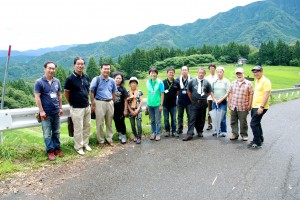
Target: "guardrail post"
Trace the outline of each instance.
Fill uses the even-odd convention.
[[[3,132],[0,132],[0,145],[3,143],[4,139]]]

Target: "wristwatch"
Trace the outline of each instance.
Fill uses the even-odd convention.
[[[260,108],[264,109],[264,106],[260,106]]]

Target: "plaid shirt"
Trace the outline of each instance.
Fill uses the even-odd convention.
[[[231,83],[229,90],[229,92],[231,95],[230,110],[235,110],[233,109],[237,108],[237,111],[247,111],[247,110],[249,103],[249,97],[252,93],[253,96],[253,90],[252,83],[249,81],[245,79],[244,80],[241,84],[236,80]]]

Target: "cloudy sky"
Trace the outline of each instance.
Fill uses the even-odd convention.
[[[193,22],[200,18],[201,19],[210,18],[218,13],[227,11],[237,6],[243,6],[259,0],[175,0],[171,1],[157,0],[107,0],[103,1],[91,0],[75,0],[71,1],[63,0],[53,0],[49,1],[35,0],[7,0],[0,2],[0,50],[7,50],[9,45],[12,45],[12,50],[27,50],[73,44],[83,44],[109,40],[114,37],[129,34],[134,34],[143,31],[148,27],[155,24],[180,25]]]

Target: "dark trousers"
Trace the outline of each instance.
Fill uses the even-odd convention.
[[[137,116],[132,117],[131,115],[129,119],[130,119],[130,120],[132,131],[135,137],[141,139],[142,135],[142,112],[139,112]],[[137,130],[136,128],[137,126]]]
[[[194,134],[194,128],[196,128],[197,133],[201,133],[203,132],[204,124],[205,124],[206,110],[208,105],[206,100],[198,102],[192,102],[192,104],[190,106],[190,116],[188,130],[187,134],[192,135]]]
[[[260,115],[257,114],[257,112],[258,108],[252,108],[251,111],[251,120],[250,125],[253,133],[254,139],[253,137],[253,142],[257,144],[261,144],[262,143],[264,139],[263,138],[263,132],[261,124],[261,121],[263,116],[267,111],[267,109],[264,109],[262,114]]]
[[[185,106],[183,105],[178,104],[177,107],[178,117],[177,115],[178,124],[178,128],[177,132],[180,133],[182,133],[183,129],[183,122],[184,114],[184,110],[186,111],[187,117],[188,122],[189,122],[190,110],[190,105]]]
[[[113,117],[115,124],[116,128],[118,133],[125,134],[126,134],[126,130],[125,119],[124,115],[120,115],[122,116],[118,115],[117,116],[115,115],[114,114],[114,119]]]
[[[212,110],[212,103],[213,101],[212,100],[208,100],[208,125],[211,126],[212,126],[212,120],[210,115],[209,112],[210,111]]]

